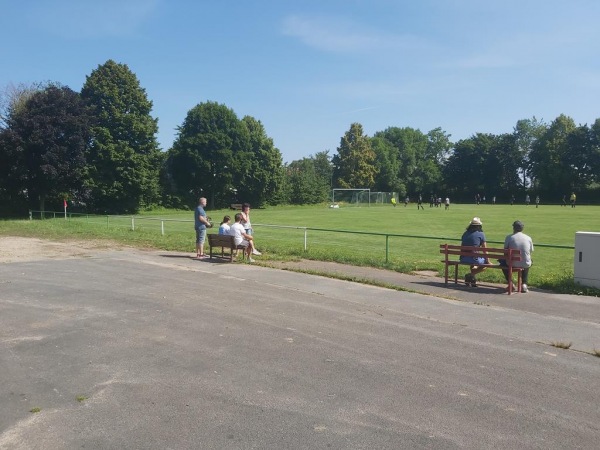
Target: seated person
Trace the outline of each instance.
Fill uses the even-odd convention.
[[[518,220],[513,223],[513,233],[505,237],[504,248],[517,249],[521,251],[521,261],[515,262],[513,263],[513,267],[519,267],[523,268],[522,273],[522,281],[521,292],[526,293],[528,292],[528,277],[529,269],[532,264],[531,254],[534,249],[531,237],[523,233],[524,223]],[[509,279],[508,269],[502,269],[507,282],[512,283]],[[501,260],[499,265],[506,266],[506,261]]]
[[[243,203],[241,212],[242,214],[242,220],[241,222],[244,227],[246,234],[253,235],[253,231],[252,226],[250,220],[250,203]],[[255,255],[262,255],[254,246],[253,253]]]
[[[247,254],[249,263],[254,261],[251,256],[254,249],[253,238],[251,235],[247,234],[242,224],[243,216],[242,212],[235,215],[235,222],[230,228],[229,234],[234,236],[234,242],[236,246],[244,247],[244,252]]]
[[[230,230],[230,216],[226,215],[225,215],[222,221],[218,230],[218,234],[221,235],[228,235]]]
[[[482,229],[482,223],[479,217],[474,217],[463,234],[461,240],[461,246],[483,247],[482,248],[487,247],[485,234]],[[471,263],[470,272],[465,275],[465,282],[467,286],[476,287],[476,283],[477,281],[475,275],[485,270],[485,267],[479,266],[482,264],[486,264],[489,262],[485,254],[475,254],[472,256],[460,256],[460,262]]]

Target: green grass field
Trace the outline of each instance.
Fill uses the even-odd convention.
[[[263,259],[283,259],[306,258],[336,261],[359,265],[366,265],[406,272],[417,270],[434,270],[441,273],[442,267],[439,243],[459,243],[461,235],[472,217],[480,216],[490,246],[502,246],[505,237],[511,230],[512,221],[519,219],[525,223],[525,232],[532,237],[536,248],[533,255],[534,265],[530,273],[530,285],[562,292],[578,292],[597,295],[597,290],[581,288],[573,283],[574,240],[576,231],[600,231],[600,207],[593,206],[563,207],[558,206],[490,205],[456,204],[448,210],[426,206],[424,210],[417,210],[416,204],[394,206],[389,205],[374,205],[370,207],[342,207],[334,210],[326,205],[273,207],[252,210],[251,215],[257,246],[264,254]],[[55,220],[5,221],[0,223],[0,233],[59,238],[77,238],[88,237],[112,239],[134,245],[181,251],[194,252],[193,212],[189,211],[160,210],[146,213],[134,219],[135,231],[131,231],[131,217],[75,216],[66,222],[60,213]],[[503,280],[500,270],[489,270],[480,275],[481,280],[499,282]],[[215,229],[225,213],[233,217],[235,211],[222,210],[206,210],[215,223]],[[162,226],[166,235],[160,235]]]

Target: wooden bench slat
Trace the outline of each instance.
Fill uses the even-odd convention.
[[[440,253],[445,254],[445,259],[441,261],[445,264],[445,284],[448,285],[448,266],[455,266],[455,271],[454,280],[456,285],[458,282],[458,265],[465,265],[471,266],[475,265],[488,268],[507,269],[509,274],[509,279],[512,280],[512,274],[513,272],[517,272],[518,278],[517,290],[521,293],[522,279],[522,267],[514,267],[514,263],[521,261],[521,250],[487,247],[481,247],[465,246],[446,244],[440,244]],[[455,260],[450,260],[448,256],[468,256],[483,257],[487,259],[502,259],[506,261],[506,267],[499,264],[492,264],[488,263],[482,264],[477,264]],[[512,282],[510,281],[507,294],[512,295]]]

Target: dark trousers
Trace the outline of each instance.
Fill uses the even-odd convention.
[[[528,284],[528,276],[529,268],[524,268],[522,271],[522,283],[524,284]],[[508,279],[508,275],[509,275],[508,269],[502,269],[503,272],[506,280],[509,281]]]

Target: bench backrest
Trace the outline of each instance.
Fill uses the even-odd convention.
[[[449,256],[475,256],[473,255],[483,256],[489,259],[503,259],[507,261],[507,263],[521,261],[521,251],[517,249],[508,249],[502,248],[465,246],[445,244],[440,244],[440,253],[445,254],[447,260]]]
[[[208,234],[209,245],[219,247],[217,246],[228,247],[234,247],[235,245],[234,236],[229,235]]]

